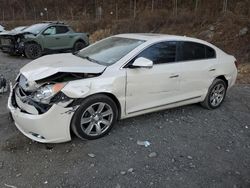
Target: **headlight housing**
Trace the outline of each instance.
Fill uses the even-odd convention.
[[[51,99],[52,98],[59,92],[63,89],[66,84],[67,83],[57,83],[55,84],[48,84],[41,87],[34,93],[33,92],[33,97],[32,97],[34,101],[39,102],[45,104],[49,104]]]

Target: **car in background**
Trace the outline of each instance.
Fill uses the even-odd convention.
[[[100,41],[74,54],[69,53],[45,56],[33,61],[22,68],[9,97],[8,106],[17,127],[24,135],[39,142],[48,143],[68,142],[71,138],[71,129],[80,139],[97,139],[107,134],[114,125],[117,120],[170,108],[196,103],[200,103],[208,109],[216,109],[223,103],[227,90],[234,85],[237,75],[236,61],[234,57],[224,52],[210,43],[198,39],[180,36],[148,34],[120,34]]]
[[[10,31],[14,32],[20,32],[27,28],[27,26],[19,26],[17,27],[16,27]]]
[[[65,24],[61,22],[44,22],[42,23],[35,24],[23,29],[19,29],[21,28],[15,29],[18,31],[9,32],[0,34],[0,48],[2,52],[7,53],[11,55],[24,55],[28,58],[35,59],[39,57],[44,54],[53,52],[78,51],[83,48],[89,45],[89,33],[78,33],[74,32],[70,26]]]
[[[0,26],[0,33],[4,31],[5,30],[3,26],[1,24]]]
[[[3,36],[10,34],[8,35],[15,34],[16,34],[20,32],[26,28],[28,27],[26,26],[19,26],[15,28],[14,28],[11,30],[6,30],[0,33],[0,39],[2,35]],[[1,39],[0,41],[1,43]]]

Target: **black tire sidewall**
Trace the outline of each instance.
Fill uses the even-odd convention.
[[[96,95],[83,100],[83,102],[79,108],[76,111],[74,115],[72,120],[71,127],[73,131],[78,137],[82,139],[86,139],[91,140],[100,138],[106,135],[112,128],[116,122],[118,117],[118,112],[117,107],[114,101],[110,98],[104,95]],[[109,128],[103,133],[97,136],[90,136],[86,134],[82,131],[80,123],[82,114],[88,107],[97,102],[103,102],[109,104],[113,111],[113,120]]]
[[[42,54],[42,50],[39,44],[33,43],[29,43],[31,44],[26,44],[25,47],[25,56],[30,59],[35,59],[41,56]],[[36,46],[38,50],[38,55],[35,57],[28,53],[31,53],[29,52],[31,47],[33,46]]]

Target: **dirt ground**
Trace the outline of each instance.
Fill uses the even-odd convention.
[[[250,186],[250,84],[238,84],[230,90],[224,103],[219,109],[210,111],[203,108],[199,105],[192,105],[159,112],[119,121],[109,135],[101,139],[90,141],[83,141],[75,137],[71,142],[59,144],[41,144],[31,141],[20,133],[10,119],[6,107],[8,93],[0,96],[0,187],[23,188],[36,187],[63,187],[67,188],[80,187],[106,187],[110,188],[137,187],[182,187],[198,188],[202,187],[227,188],[246,188]],[[24,58],[13,58],[0,53],[0,71],[9,80],[14,80],[20,68],[30,61]],[[137,144],[138,141],[147,141],[151,144],[147,148]]]

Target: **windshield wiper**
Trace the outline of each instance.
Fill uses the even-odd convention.
[[[88,56],[81,56],[81,57],[90,61],[93,62],[99,63],[99,62],[93,59]]]
[[[77,54],[73,54],[84,59],[86,59],[92,62],[99,64],[102,64],[100,62],[96,60],[91,58],[88,56],[82,56],[78,53],[75,53]]]

